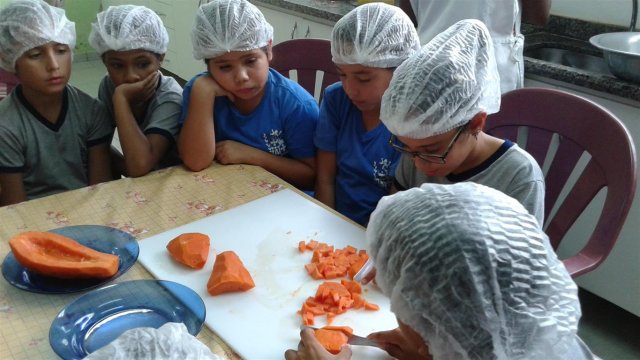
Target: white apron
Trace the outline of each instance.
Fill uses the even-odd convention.
[[[410,0],[418,25],[418,32],[421,44],[425,44],[438,34],[457,22],[464,19],[478,19],[485,23],[492,37],[494,45],[497,65],[501,81],[501,92],[503,93],[523,86],[524,72],[523,52],[524,36],[520,33],[521,15],[518,0]]]

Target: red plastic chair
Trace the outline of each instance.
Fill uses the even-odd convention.
[[[527,129],[526,142],[523,147],[536,159],[544,171],[545,158],[549,169],[545,172],[546,191],[545,202],[545,230],[555,250],[578,217],[601,190],[606,187],[606,196],[603,207],[593,231],[585,246],[576,254],[563,261],[570,274],[575,277],[593,270],[602,263],[611,251],[624,224],[636,190],[636,155],[632,139],[626,128],[616,116],[601,106],[587,99],[559,90],[540,88],[522,88],[503,94],[500,112],[488,116],[485,130],[495,136],[517,142],[519,130]],[[575,181],[565,197],[558,199],[565,185],[571,186],[572,172],[585,152],[591,157]],[[557,210],[549,218],[551,210],[557,206]]]
[[[4,70],[0,68],[0,100],[7,96],[19,83],[19,79],[15,75]]]
[[[297,82],[319,101],[321,101],[324,89],[331,84],[340,80],[336,69],[332,61],[330,41],[325,39],[292,39],[280,43],[273,46],[273,57],[270,66],[285,76],[290,77],[290,70],[296,70],[297,74]],[[318,94],[316,92],[316,76],[318,72],[322,72],[323,74]]]

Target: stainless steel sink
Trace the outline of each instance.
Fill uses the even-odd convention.
[[[538,47],[538,48],[524,49],[524,56],[574,68],[607,75],[612,75],[604,59],[601,57],[583,53],[571,50],[551,47]]]

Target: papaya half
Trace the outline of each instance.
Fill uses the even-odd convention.
[[[9,244],[16,259],[21,265],[30,270],[41,275],[59,278],[109,278],[117,273],[119,264],[119,256],[100,252],[85,246],[66,236],[49,232],[30,231],[21,233],[10,239]]]

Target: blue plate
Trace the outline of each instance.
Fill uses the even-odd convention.
[[[71,293],[98,287],[124,274],[136,262],[139,252],[139,248],[137,240],[129,234],[120,230],[106,226],[90,225],[79,225],[55,229],[50,231],[73,239],[81,244],[98,251],[119,256],[119,265],[117,273],[110,278],[96,279],[64,279],[44,276],[36,273],[22,266],[16,259],[13,253],[9,252],[3,261],[2,270],[3,275],[10,284],[18,288],[31,292],[52,294]]]
[[[81,359],[113,341],[127,330],[140,327],[149,327],[158,328],[168,322],[183,322],[191,335],[197,335],[201,329],[206,315],[206,309],[203,301],[198,294],[188,287],[175,282],[160,280],[134,280],[106,286],[87,293],[65,307],[54,320],[50,328],[49,339],[52,348],[62,359]]]

